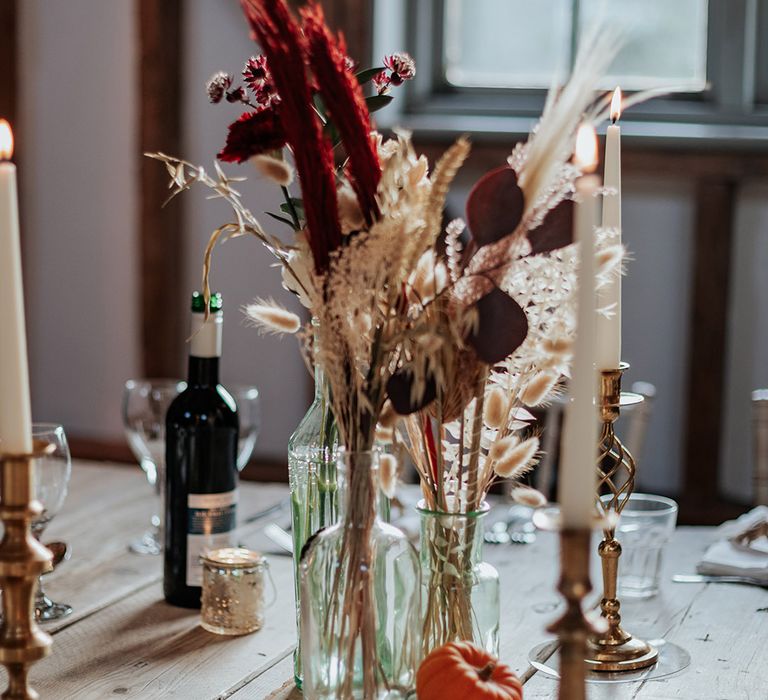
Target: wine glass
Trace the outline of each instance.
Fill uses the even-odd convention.
[[[129,549],[136,553],[146,555],[158,555],[163,551],[162,516],[163,510],[162,495],[164,491],[165,471],[165,421],[167,411],[171,403],[186,387],[186,382],[175,379],[131,379],[126,382],[123,398],[123,422],[127,439],[133,453],[144,472],[150,485],[155,489],[156,498],[150,526],[141,537],[131,542]]]
[[[39,541],[46,527],[63,506],[71,473],[71,457],[63,426],[56,424],[34,423],[32,429],[32,438],[53,451],[34,459],[34,473],[35,497],[42,506],[42,512],[31,523],[31,532]],[[35,616],[38,621],[48,621],[60,619],[71,613],[73,609],[68,605],[52,601],[43,590],[42,575],[38,582],[35,601]]]
[[[236,402],[239,424],[237,467],[238,471],[242,471],[249,461],[253,452],[259,433],[261,421],[261,415],[258,389],[254,386],[248,385],[236,385],[232,388],[231,393]]]

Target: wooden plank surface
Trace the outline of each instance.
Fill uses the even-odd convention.
[[[50,577],[45,587],[51,596],[76,608],[72,616],[47,628],[54,633],[54,654],[33,667],[33,683],[44,698],[85,700],[115,697],[142,699],[177,698],[187,700],[296,700],[302,696],[292,685],[292,653],[295,638],[291,558],[271,555],[270,560],[278,596],[260,633],[226,639],[200,629],[198,612],[165,605],[161,589],[161,558],[128,554],[127,543],[146,527],[151,509],[151,491],[139,469],[77,462],[65,507],[46,533],[43,541],[62,539],[72,544],[73,556]],[[670,574],[691,572],[711,538],[711,529],[681,528],[670,546],[664,566],[662,595],[648,602],[623,602],[625,625],[637,634],[666,638],[688,650],[693,664],[679,676],[642,683],[590,686],[590,700],[682,698],[724,700],[768,700],[768,616],[768,592],[762,589],[720,584],[672,584]],[[528,650],[547,637],[544,628],[557,616],[562,606],[554,587],[557,576],[556,537],[544,533],[530,546],[486,546],[485,559],[497,566],[502,580],[501,657],[526,679],[526,699],[555,698],[556,683],[528,667]],[[245,518],[287,498],[285,485],[242,484],[240,516]],[[285,523],[287,510],[241,527],[240,538],[246,545],[266,551],[271,546],[260,532],[272,520]],[[595,556],[593,580],[599,588],[598,562]]]

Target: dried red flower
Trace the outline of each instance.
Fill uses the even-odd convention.
[[[309,59],[326,109],[339,134],[348,158],[347,172],[367,222],[372,223],[379,213],[376,194],[381,175],[381,170],[376,149],[369,135],[371,131],[370,117],[361,87],[354,75],[347,70],[347,51],[343,36],[334,37],[326,26],[321,6],[316,1],[300,9]]]
[[[263,54],[256,57],[251,57],[246,63],[243,69],[242,73],[246,83],[254,95],[256,102],[263,106],[269,106],[279,102],[279,96],[276,91],[272,77],[268,67],[267,60]]]
[[[242,163],[254,156],[268,151],[280,149],[286,142],[286,136],[283,130],[281,120],[275,109],[264,109],[254,112],[246,112],[235,122],[230,125],[225,147],[217,156],[221,161]]]
[[[307,80],[305,64],[306,48],[298,25],[291,15],[284,0],[240,0],[255,39],[261,47],[267,60],[276,91],[280,96],[279,113],[287,143],[291,146],[301,186],[308,232],[308,241],[318,274],[326,271],[330,261],[330,253],[341,245],[341,231],[338,214],[332,146],[323,134],[319,119],[313,109],[312,95]]]
[[[383,70],[373,77],[372,80],[378,94],[380,95],[388,93],[391,85],[391,81],[387,71]]]
[[[220,102],[224,97],[227,90],[231,87],[234,77],[224,72],[218,72],[209,79],[206,85],[206,91],[210,102],[215,104]]]
[[[390,55],[384,57],[383,62],[386,68],[388,68],[391,72],[389,79],[392,85],[397,86],[401,85],[402,83],[415,77],[416,69],[415,62],[409,54],[403,52]]]

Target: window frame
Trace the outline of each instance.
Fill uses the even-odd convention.
[[[707,51],[707,79],[713,87],[704,93],[680,93],[658,98],[634,107],[622,116],[622,134],[632,144],[642,146],[711,147],[768,151],[768,42],[759,43],[759,36],[768,36],[768,0],[709,0]],[[545,90],[454,86],[446,80],[443,67],[443,37],[445,0],[404,0],[403,12],[394,20],[400,27],[390,27],[388,42],[396,39],[416,60],[417,76],[407,87],[398,108],[379,120],[384,127],[400,124],[425,136],[448,136],[468,131],[480,138],[526,134],[544,106]],[[424,42],[424,36],[434,37],[434,41]],[[377,0],[378,6],[392,0]]]

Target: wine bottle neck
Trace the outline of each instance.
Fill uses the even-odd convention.
[[[191,385],[204,386],[216,385],[219,381],[219,361],[222,349],[223,312],[219,311],[210,314],[207,321],[203,313],[192,313],[191,332],[188,378]]]
[[[216,386],[219,382],[219,357],[204,358],[196,357],[190,354],[188,366],[188,383],[192,386]]]

